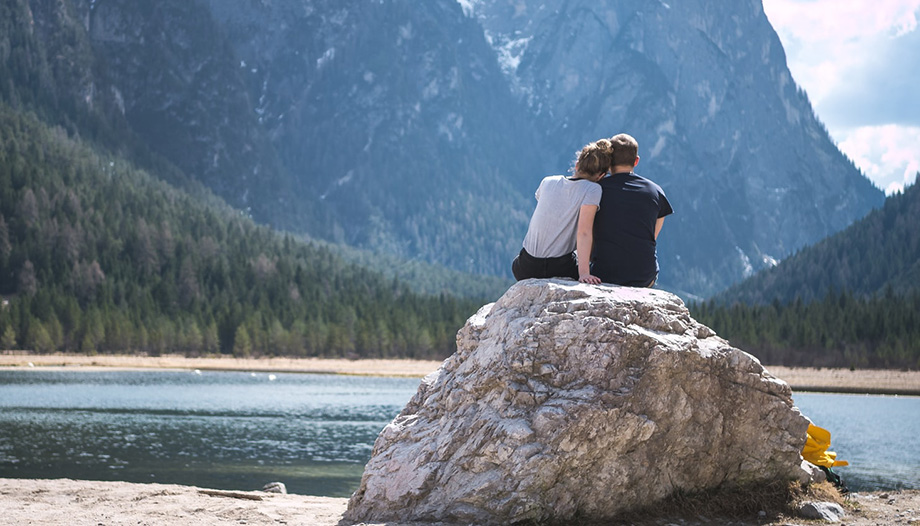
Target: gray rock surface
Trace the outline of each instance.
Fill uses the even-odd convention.
[[[834,523],[839,522],[846,516],[844,509],[838,504],[831,502],[805,502],[799,509],[799,514],[802,518],[814,520],[821,520]]]
[[[679,490],[692,492],[730,484],[803,477],[801,453],[809,421],[793,406],[789,385],[769,374],[755,358],[733,347],[693,319],[678,297],[659,290],[584,285],[566,280],[526,280],[511,287],[497,302],[481,308],[458,333],[458,351],[421,382],[419,390],[397,418],[380,433],[358,490],[351,498],[345,519],[356,521],[448,521],[501,524],[524,520],[555,521],[607,518],[633,508],[649,505]]]

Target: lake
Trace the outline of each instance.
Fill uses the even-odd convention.
[[[259,489],[271,480],[285,482],[290,493],[346,497],[356,489],[378,432],[398,413],[418,388],[419,379],[249,372],[0,370],[0,478],[66,478],[186,484],[219,489]],[[920,488],[920,398],[799,393],[795,402],[816,424],[832,431],[832,449],[852,465],[835,469],[853,490]]]

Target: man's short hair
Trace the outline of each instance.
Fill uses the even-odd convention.
[[[611,167],[616,166],[634,166],[638,155],[638,144],[635,138],[625,133],[621,133],[612,137],[610,140],[613,146],[613,153]]]

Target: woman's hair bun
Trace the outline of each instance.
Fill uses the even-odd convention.
[[[601,139],[585,145],[576,155],[574,171],[582,171],[589,174],[593,174],[607,171],[610,165],[613,155],[613,143],[607,139]]]

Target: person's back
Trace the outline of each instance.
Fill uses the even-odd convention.
[[[622,134],[613,138],[615,163],[611,175],[601,180],[602,198],[594,223],[594,246],[592,262],[592,273],[606,283],[639,287],[653,286],[657,279],[659,268],[656,255],[657,237],[663,223],[663,218],[674,211],[659,185],[630,171],[638,162],[637,145],[632,137]],[[624,157],[618,157],[618,148],[627,150]]]
[[[577,155],[573,177],[551,176],[543,179],[535,194],[537,205],[532,217],[520,252],[512,261],[512,272],[516,279],[563,277],[575,279],[585,283],[599,284],[601,280],[590,274],[590,257],[595,213],[601,197],[601,190],[596,182],[607,173],[611,160],[609,140],[603,139],[586,145]]]
[[[529,228],[523,242],[523,247],[530,254],[538,258],[551,258],[569,255],[575,248],[576,243],[575,234],[579,217],[580,206],[585,203],[597,204],[601,192],[596,188],[597,183],[589,180],[571,179],[561,175],[544,177],[535,194],[539,204],[533,213]]]

